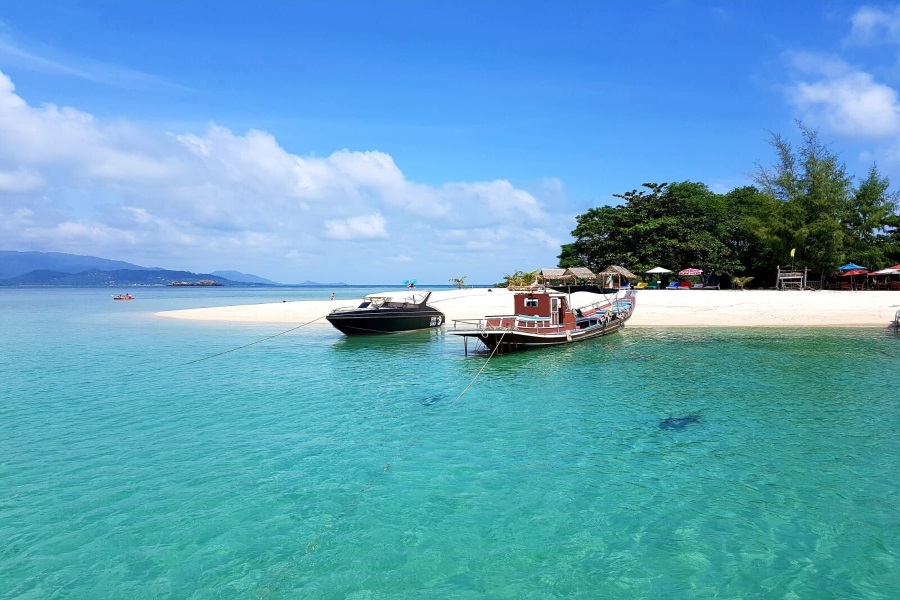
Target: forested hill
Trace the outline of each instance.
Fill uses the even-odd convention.
[[[148,270],[153,269],[126,262],[96,257],[55,252],[36,252],[0,251],[0,280],[14,277],[35,271],[56,271],[62,273],[73,274],[95,269],[100,270]]]
[[[237,282],[221,277],[209,274],[198,274],[186,271],[179,271],[156,269],[151,270],[121,269],[105,271],[93,269],[74,274],[48,270],[37,270],[14,277],[0,280],[0,286],[33,286],[66,287],[123,286],[164,286],[176,281],[187,282],[211,281],[224,286],[259,286],[268,284]]]
[[[189,282],[210,281],[226,286],[260,286],[278,285],[272,281],[235,271],[218,271],[212,274],[201,274],[185,271],[145,267],[122,261],[89,256],[54,252],[36,252],[0,251],[0,286],[49,286],[78,287],[82,286],[167,285],[175,281]]]

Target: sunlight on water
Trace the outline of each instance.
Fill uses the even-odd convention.
[[[0,597],[33,598],[170,597],[373,598],[892,598],[900,587],[900,538],[896,518],[900,446],[897,380],[900,340],[884,330],[625,330],[621,335],[573,346],[494,357],[465,357],[460,339],[433,331],[374,338],[346,338],[328,326],[312,325],[251,347],[192,364],[196,360],[284,331],[283,326],[177,322],[151,317],[159,309],[327,297],[331,290],[224,291],[150,290],[123,307],[102,290],[2,290],[0,294],[0,482]]]

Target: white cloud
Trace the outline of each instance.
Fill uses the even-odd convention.
[[[386,220],[379,214],[368,215],[353,217],[341,220],[329,220],[325,221],[325,230],[328,237],[339,240],[367,239],[376,238],[384,238],[388,237],[386,229]]]
[[[232,267],[285,281],[342,279],[360,283],[402,280],[412,266],[420,280],[443,281],[458,271],[469,272],[471,281],[496,281],[501,273],[491,257],[502,256],[524,263],[513,269],[553,265],[560,241],[572,226],[572,217],[547,212],[538,197],[504,180],[447,183],[435,186],[409,181],[391,156],[383,152],[342,149],[323,157],[297,155],[284,149],[271,133],[253,129],[241,135],[214,123],[201,132],[166,132],[126,121],[106,122],[76,108],[53,105],[33,106],[17,94],[12,80],[0,71],[0,237],[8,249],[62,251],[99,255],[145,264],[203,271]],[[379,252],[359,254],[359,244],[372,244]],[[551,180],[553,193],[562,191],[562,184]],[[373,256],[395,257],[377,261]]]
[[[859,9],[851,18],[852,29],[849,38],[850,43],[863,44],[877,44],[881,43],[894,44],[900,44],[900,6],[896,7],[891,11],[884,10],[880,8],[867,6]]]
[[[807,53],[797,53],[788,55],[799,79],[788,88],[790,99],[803,114],[803,119],[849,137],[864,137],[875,138],[895,136],[900,131],[900,104],[896,90],[884,84],[876,82],[871,74],[851,67],[841,60]]]
[[[35,190],[44,186],[44,179],[38,174],[21,168],[15,171],[6,172],[0,171],[0,193],[5,192],[23,192]]]
[[[15,40],[7,27],[0,20],[0,58],[4,64],[18,66],[36,72],[75,78],[116,87],[145,90],[159,88],[183,90],[188,88],[159,78],[150,74],[114,65],[76,57],[62,55],[42,43],[40,53],[27,49],[19,40]]]

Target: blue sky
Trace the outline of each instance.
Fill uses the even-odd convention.
[[[513,271],[555,266],[560,244],[569,242],[576,216],[646,182],[698,181],[721,193],[750,182],[757,164],[773,163],[769,131],[798,139],[797,120],[818,130],[855,176],[863,177],[873,163],[896,185],[900,180],[900,5],[894,3],[723,1],[613,2],[60,2],[13,0],[0,4],[0,249],[74,252],[199,272],[233,268],[288,283],[306,280],[380,284],[403,282],[440,283],[466,274],[470,283],[494,283]]]

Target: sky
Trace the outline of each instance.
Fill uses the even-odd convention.
[[[620,203],[615,196],[651,182],[697,181],[720,193],[752,183],[755,170],[775,163],[772,133],[800,142],[799,122],[815,130],[858,179],[875,163],[896,190],[900,175],[900,4],[815,1],[674,0],[653,2],[419,1],[109,1],[5,0],[0,6],[0,250],[70,252],[201,273],[232,269],[286,283],[310,281],[367,284],[442,284],[463,276],[469,284],[495,284],[506,274],[556,266],[561,244],[570,243],[577,216],[594,207]]]

